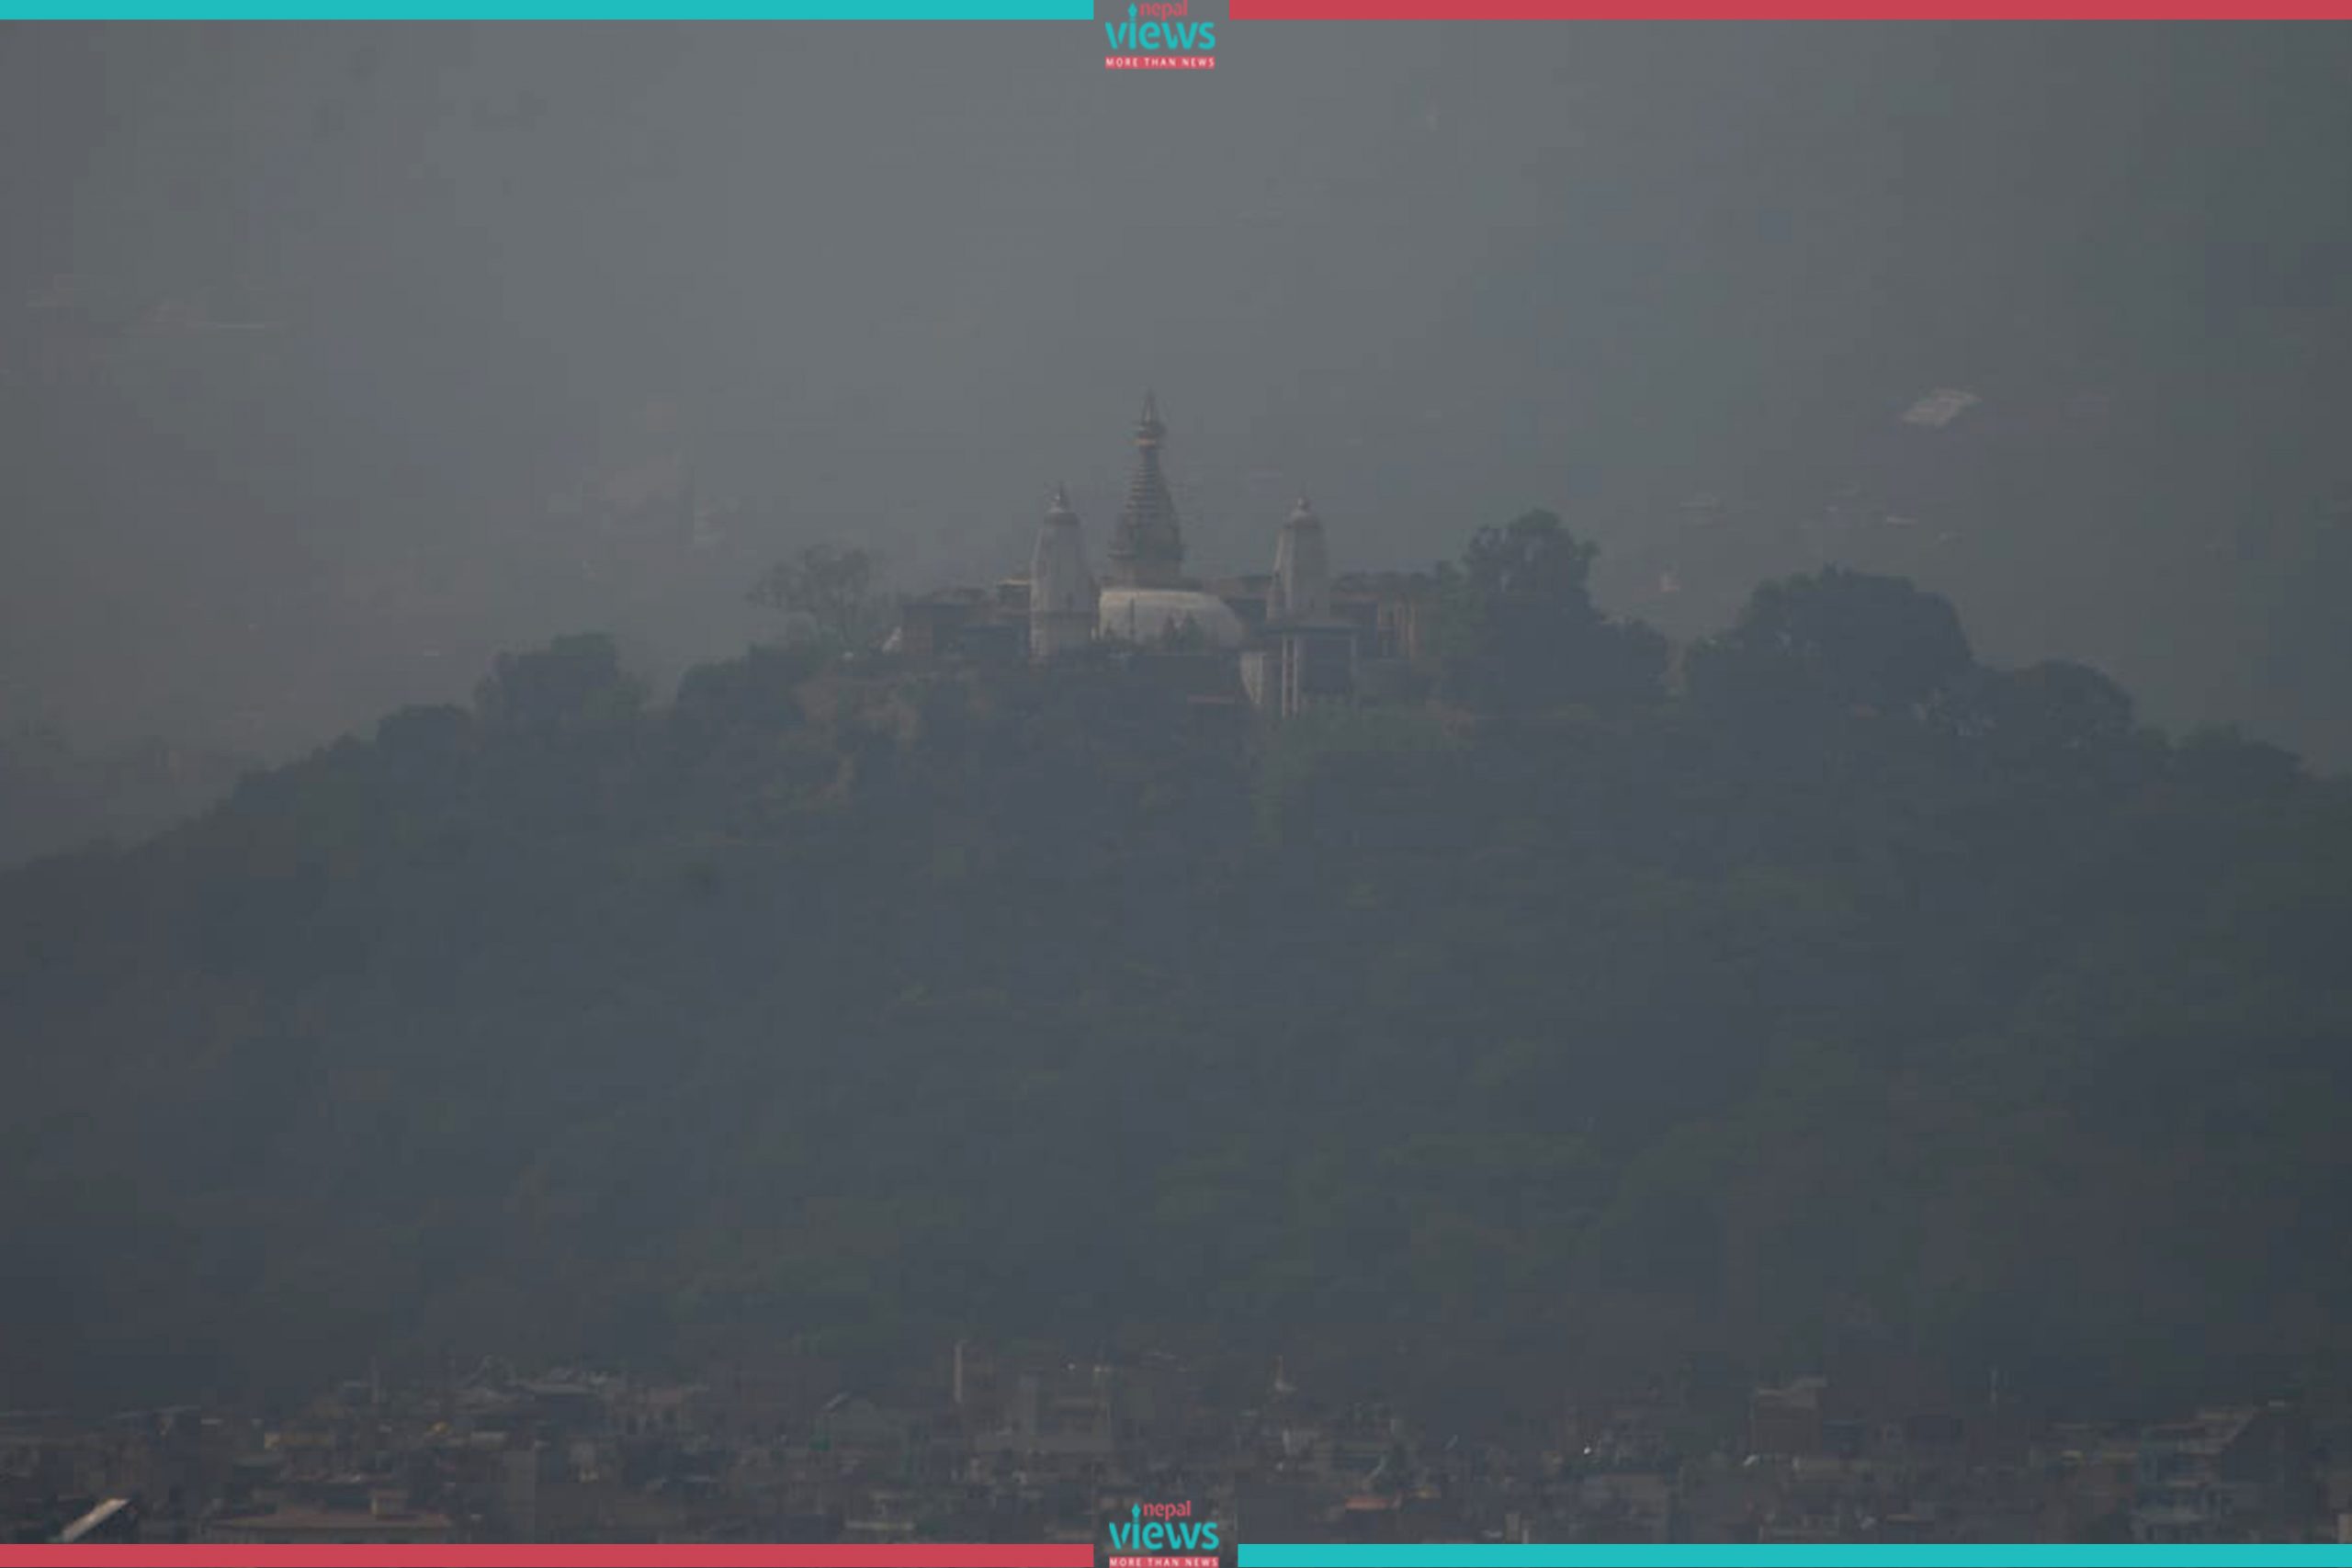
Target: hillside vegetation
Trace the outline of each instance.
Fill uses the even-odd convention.
[[[0,1103],[1,1404],[236,1393],[455,1348],[648,1362],[790,1338],[879,1361],[959,1331],[1408,1365],[1496,1400],[1556,1398],[1521,1376],[1773,1375],[1873,1344],[2007,1370],[2052,1397],[2154,1397],[2326,1373],[2342,1353],[2352,1280],[2341,1128],[2352,1082],[2352,797],[2277,750],[2213,733],[2175,741],[2136,728],[2127,695],[2083,667],[1980,668],[1950,604],[1898,581],[1837,571],[1767,585],[1731,630],[1684,649],[1592,612],[1586,550],[1537,513],[1483,534],[1443,576],[1443,655],[1427,703],[1329,712],[1273,728],[1186,700],[1153,659],[1105,655],[1049,671],[899,671],[766,649],[695,671],[657,707],[594,637],[500,660],[471,708],[414,709],[242,786],[209,816],[138,847],[44,861],[0,876],[0,1022],[13,1081]]]

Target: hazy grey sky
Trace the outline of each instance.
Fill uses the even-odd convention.
[[[1018,566],[1046,489],[1066,478],[1098,551],[1113,515],[1139,392],[1159,389],[1196,564],[1261,570],[1292,495],[1314,494],[1342,565],[1425,564],[1480,524],[1547,504],[1602,541],[1608,599],[1685,633],[1720,621],[1758,576],[1838,559],[1909,572],[1952,594],[1988,655],[2093,658],[2172,721],[2237,716],[2343,762],[2352,462],[2346,459],[2352,51],[2339,28],[1227,26],[1213,74],[1106,73],[1096,30],[1070,26],[6,28],[0,39],[0,720],[49,712],[94,739],[150,732],[280,752],[409,701],[462,694],[495,648],[593,626],[624,632],[655,666],[733,649],[758,626],[740,591],[758,561],[820,536],[879,543],[905,585]],[[763,509],[694,545],[661,502],[690,473],[706,500],[741,496]],[[1983,400],[1941,430],[1900,422],[1913,400],[1949,386]]]

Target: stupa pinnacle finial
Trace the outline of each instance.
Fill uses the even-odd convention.
[[[1110,549],[1113,581],[1125,587],[1172,587],[1181,584],[1183,547],[1174,503],[1159,464],[1164,432],[1154,392],[1147,391],[1134,438],[1136,458],[1125,502]]]

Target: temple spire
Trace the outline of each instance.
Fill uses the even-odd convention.
[[[1165,433],[1154,394],[1147,392],[1134,438],[1136,457],[1125,503],[1110,551],[1114,581],[1131,587],[1174,587],[1181,582],[1184,550],[1175,506],[1159,461]]]
[[[1065,485],[1055,485],[1033,551],[1030,580],[1030,644],[1033,658],[1042,662],[1084,647],[1093,637],[1098,604],[1097,587],[1086,563],[1081,525],[1069,503]]]
[[[1326,623],[1331,618],[1331,585],[1324,528],[1309,500],[1302,493],[1280,532],[1269,600],[1269,618],[1276,622],[1299,625]]]

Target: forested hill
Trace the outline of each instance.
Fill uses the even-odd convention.
[[[243,785],[210,815],[140,847],[46,861],[0,876],[0,1017],[11,1089],[0,1098],[1,1404],[249,1393],[454,1348],[645,1361],[789,1337],[882,1358],[963,1329],[1091,1346],[1213,1346],[1332,1362],[1375,1346],[1464,1389],[1555,1400],[1550,1376],[1622,1379],[1694,1366],[1766,1376],[1880,1345],[2005,1370],[2050,1398],[2154,1396],[2327,1371],[2352,1319],[2351,1169],[2341,1156],[2352,1043],[2352,798],[2279,752],[2220,735],[2174,742],[2135,728],[2124,694],[2083,668],[1980,669],[1949,604],[1897,581],[1836,572],[1767,586],[1731,631],[1684,650],[1590,611],[1587,552],[1541,514],[1483,535],[1444,580],[1443,665],[1428,699],[1268,727],[1185,699],[1166,659],[1099,659],[1041,674],[862,671],[774,649],[700,669],[655,706],[593,637],[500,662],[471,708],[417,709]]]

